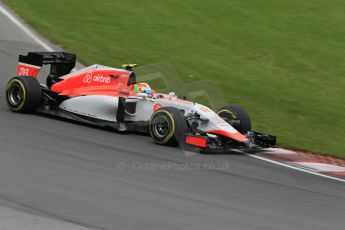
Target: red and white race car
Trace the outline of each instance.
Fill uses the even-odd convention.
[[[63,52],[29,52],[26,56],[20,55],[19,60],[17,77],[12,78],[8,83],[6,89],[6,97],[8,106],[12,111],[24,113],[37,112],[61,117],[105,127],[110,127],[120,131],[148,132],[156,143],[166,145],[194,146],[205,150],[224,149],[240,147],[270,147],[276,145],[276,138],[273,136],[251,131],[251,122],[247,112],[238,106],[226,106],[215,112],[203,105],[178,98],[173,92],[168,94],[158,93],[151,89],[147,83],[137,83],[136,76],[132,69],[135,65],[123,65],[124,69],[118,69],[97,64],[72,72],[76,63],[76,55]],[[50,65],[50,72],[46,80],[46,85],[40,84],[36,78],[38,73],[43,65]]]

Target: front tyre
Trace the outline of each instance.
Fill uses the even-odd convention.
[[[20,77],[15,77],[10,80],[7,85],[6,90],[6,98],[7,104],[10,109],[15,112],[25,113],[29,113],[34,111],[40,106],[41,102],[42,92],[41,87],[39,83],[35,78],[27,76],[22,76]]]
[[[220,109],[217,113],[219,116],[232,126],[238,131],[243,134],[247,134],[248,131],[251,131],[251,120],[248,114],[244,109],[239,106],[235,105],[231,105],[229,106],[225,106]]]
[[[149,124],[149,131],[152,138],[155,142],[162,145],[166,145],[173,146],[179,144],[183,144],[185,137],[188,128],[186,120],[182,112],[176,108],[172,107],[162,107],[152,114]]]

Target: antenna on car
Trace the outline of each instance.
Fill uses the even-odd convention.
[[[122,64],[122,67],[126,70],[130,71],[135,67],[137,67],[137,64]]]

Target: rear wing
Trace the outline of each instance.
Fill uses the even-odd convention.
[[[28,52],[27,56],[19,55],[19,58],[17,74],[19,76],[30,76],[36,78],[39,71],[43,65],[51,65],[50,71],[50,75],[55,78],[65,75],[71,72],[71,70],[75,67],[76,61],[76,55],[74,54],[63,52]]]

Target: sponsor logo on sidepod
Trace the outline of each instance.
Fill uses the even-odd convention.
[[[105,77],[103,75],[99,74],[92,76],[92,71],[88,72],[85,76],[83,80],[84,83],[88,83],[89,85],[93,80],[93,82],[97,82],[109,84],[111,80],[109,76]]]
[[[92,79],[92,71],[89,71],[85,76],[83,80],[84,83],[91,83]]]

